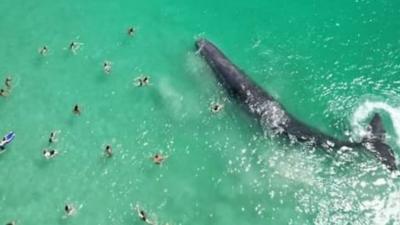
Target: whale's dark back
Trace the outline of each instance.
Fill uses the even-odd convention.
[[[253,81],[242,71],[237,67],[212,43],[204,39],[200,39],[196,43],[201,55],[203,56],[216,75],[217,79],[232,97],[245,106],[248,111],[259,119],[261,119],[261,123],[269,128],[275,130],[279,133],[287,136],[291,135],[291,138],[296,138],[300,141],[313,141],[318,145],[330,143],[335,144],[341,144],[339,140],[323,135],[323,133],[304,124],[293,117],[285,110],[283,106],[262,88]]]
[[[314,128],[307,125],[288,113],[280,103],[248,77],[237,67],[212,43],[204,39],[201,39],[196,42],[196,46],[199,52],[204,58],[215,74],[218,81],[230,95],[240,103],[253,115],[258,118],[263,125],[279,134],[301,142],[309,142],[313,144],[324,148],[335,149],[342,147],[364,147],[368,146],[368,150],[378,157],[382,163],[392,170],[396,169],[394,154],[390,147],[384,143],[383,137],[385,132],[379,115],[374,117],[371,123],[372,131],[372,136],[366,139],[361,143],[354,143],[347,141],[342,141],[325,134]]]

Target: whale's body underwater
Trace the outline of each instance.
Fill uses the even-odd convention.
[[[342,141],[321,132],[316,129],[306,125],[287,112],[281,104],[248,77],[237,67],[213,44],[207,40],[203,39],[199,39],[196,43],[196,47],[200,53],[214,72],[218,81],[229,94],[234,99],[245,107],[248,112],[259,120],[261,124],[279,135],[302,142],[310,143],[314,146],[332,150],[337,150],[343,148],[363,148],[374,154],[389,170],[397,170],[396,161],[392,149],[385,142],[385,130],[381,118],[378,114],[375,113],[370,123],[370,135],[364,138],[362,142],[358,143],[347,141]]]

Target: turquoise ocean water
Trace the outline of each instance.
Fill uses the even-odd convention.
[[[333,156],[271,138],[250,118],[218,87],[211,71],[194,50],[194,41],[199,37],[206,37],[215,43],[239,66],[281,102],[293,114],[303,121],[331,135],[342,138],[360,139],[373,112],[381,112],[388,132],[387,139],[400,159],[400,2],[393,0],[349,0],[327,1],[307,0],[195,1],[179,0],[119,1],[67,0],[52,1],[2,0],[0,4],[0,80],[12,76],[13,87],[9,96],[0,98],[0,136],[11,130],[17,132],[15,140],[0,157],[0,223],[16,220],[18,224],[58,224],[103,225],[142,224],[131,206],[138,204],[159,224],[223,225],[270,224],[308,225],[349,224],[400,225],[400,177],[386,172],[374,158],[363,154],[345,153]],[[42,150],[48,147],[49,133],[59,130],[58,142],[51,146],[61,153],[52,160],[44,160]],[[150,85],[142,88],[135,87],[133,80],[142,74],[150,76]],[[150,159],[157,151],[169,156],[161,166],[154,165]],[[77,209],[75,216],[64,218],[65,203],[72,203]],[[211,102],[222,102],[225,107],[218,115],[210,112]],[[102,151],[107,144],[113,145],[113,158],[105,158]],[[105,60],[112,62],[112,73],[105,76],[102,67]],[[75,55],[67,49],[72,40],[81,44]],[[82,107],[82,116],[72,115],[74,103]],[[44,57],[38,54],[38,48],[47,45],[50,51]],[[133,38],[125,33],[131,25],[137,30]]]

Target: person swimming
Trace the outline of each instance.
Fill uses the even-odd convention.
[[[16,221],[11,221],[7,223],[5,224],[7,225],[16,225]]]
[[[164,161],[166,157],[165,157],[162,155],[158,153],[156,153],[152,158],[154,163],[157,165],[159,165]]]
[[[112,69],[112,63],[108,61],[105,61],[103,64],[103,70],[105,73],[106,74],[110,74]]]
[[[39,54],[43,55],[41,56],[46,56],[48,52],[48,47],[46,46],[44,46],[38,50]]]
[[[137,206],[136,204],[135,209],[139,218],[146,223],[151,225],[155,224],[151,221],[150,221],[148,217],[146,212],[144,210],[140,209],[138,205]]]
[[[47,149],[43,150],[43,155],[46,159],[50,159],[56,157],[54,156],[58,155],[58,151],[53,149]]]
[[[8,93],[5,89],[1,88],[0,91],[0,96],[5,97],[9,96],[8,95]]]
[[[149,77],[147,76],[143,76],[141,77],[140,77],[136,79],[137,85],[139,87],[145,86],[149,84]]]
[[[106,145],[104,152],[107,157],[111,157],[113,155],[112,148],[110,145]]]
[[[223,108],[223,104],[217,103],[215,103],[211,105],[211,111],[214,113],[216,113],[222,110]]]
[[[80,108],[78,104],[76,104],[73,109],[73,113],[77,115],[80,115],[81,113],[81,112]]]
[[[56,131],[54,131],[50,133],[49,142],[50,143],[58,142],[57,141],[56,133],[57,135]]]
[[[129,27],[127,33],[129,36],[133,36],[134,35],[136,31],[134,27]]]
[[[76,52],[80,47],[80,43],[72,41],[69,46],[69,50],[75,54],[76,54]]]
[[[142,80],[143,85],[147,85],[149,82],[149,77],[148,76],[144,76]]]
[[[5,86],[9,89],[11,89],[12,85],[12,79],[9,75],[5,80]]]
[[[71,204],[66,204],[64,207],[64,211],[66,216],[70,216],[74,215],[76,211],[75,207]]]

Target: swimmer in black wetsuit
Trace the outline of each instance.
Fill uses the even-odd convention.
[[[44,46],[38,50],[39,54],[43,55],[41,56],[46,56],[48,52],[48,47],[46,46]]]
[[[80,108],[78,104],[76,104],[73,109],[73,113],[77,115],[80,115],[81,113],[81,112]]]
[[[58,153],[58,151],[53,149],[46,149],[44,150],[43,151],[43,155],[46,159],[50,159],[55,157]]]
[[[5,97],[9,96],[8,95],[8,94],[5,89],[1,88],[0,91],[0,96]]]
[[[112,63],[108,61],[105,61],[103,64],[103,70],[105,73],[106,74],[110,74],[112,69]]]
[[[9,75],[5,80],[5,86],[9,89],[11,89],[12,85],[12,79]]]
[[[71,42],[69,46],[69,50],[73,53],[76,54],[77,51],[80,47],[80,43],[76,42],[72,41],[74,42]]]
[[[71,42],[69,46],[69,48],[71,51],[75,50],[75,48],[79,45],[75,42]]]
[[[64,207],[64,211],[66,216],[72,216],[76,211],[75,207],[71,204],[66,204]]]
[[[157,153],[157,155],[156,153],[153,157],[153,161],[156,165],[160,165],[165,159],[166,158],[162,155]]]
[[[106,147],[104,151],[104,152],[107,157],[111,157],[113,155],[112,148],[110,145],[106,145]]]
[[[133,36],[134,35],[136,30],[135,29],[134,27],[129,27],[127,33],[129,36]]]
[[[223,109],[223,105],[218,103],[214,103],[216,104],[212,104],[211,109],[212,112],[216,113],[222,110]]]
[[[146,212],[140,209],[138,205],[136,205],[135,209],[138,215],[138,216],[140,219],[148,224],[152,225],[155,224],[151,221],[149,219]]]
[[[53,143],[57,141],[56,135],[56,131],[54,131],[50,133],[49,142],[49,143]]]
[[[149,77],[147,76],[143,76],[141,77],[140,77],[136,79],[137,85],[139,87],[145,86],[149,84]]]

